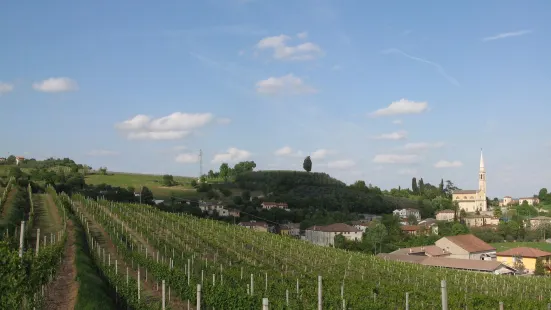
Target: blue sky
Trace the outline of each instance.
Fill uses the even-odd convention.
[[[0,8],[0,29],[2,40],[0,51],[0,129],[4,134],[0,152],[31,157],[70,157],[94,167],[105,166],[114,171],[198,175],[197,152],[203,149],[205,171],[219,166],[220,161],[254,160],[260,169],[301,169],[303,156],[313,155],[313,171],[324,171],[347,182],[361,179],[384,188],[411,185],[411,176],[423,177],[425,182],[438,183],[441,178],[450,179],[463,189],[476,188],[480,147],[484,148],[489,196],[528,196],[549,185],[549,122],[551,91],[551,25],[547,12],[551,11],[550,1],[461,1],[457,3],[429,1],[349,1],[309,0],[103,1],[85,2],[55,0],[35,3],[32,8],[20,1],[4,1]]]

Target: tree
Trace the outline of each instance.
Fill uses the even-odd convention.
[[[419,194],[422,194],[420,195],[424,194],[425,186],[424,182],[422,178],[420,178],[419,183]]]
[[[547,188],[541,188],[538,195],[539,200],[543,202],[547,197],[548,193],[548,192]]]
[[[209,179],[210,178],[214,178],[215,174],[214,174],[213,170],[209,170],[207,175]]]
[[[312,168],[312,162],[310,156],[307,156],[304,160],[303,165],[303,169],[307,172],[311,172]]]
[[[410,214],[407,219],[407,220],[410,226],[411,225],[417,225],[418,223],[417,218],[412,214]]]
[[[381,245],[388,234],[387,229],[382,223],[377,223],[371,228],[366,232],[365,237],[366,240],[373,244],[374,250],[374,254],[377,254],[377,245]]]
[[[247,172],[252,172],[256,167],[256,163],[253,161],[242,161],[244,162],[240,162],[235,165],[234,168],[235,175],[238,175]]]
[[[223,181],[227,181],[228,178],[230,173],[230,169],[228,164],[226,163],[222,163],[219,169],[220,172],[220,176],[225,180]]]
[[[525,267],[522,260],[522,257],[518,256],[514,256],[513,258],[514,262],[513,267],[519,273],[524,273],[525,269]]]
[[[170,187],[171,186],[175,185],[175,182],[172,175],[166,174],[162,176],[162,185]]]
[[[493,211],[493,213],[494,217],[499,218],[501,218],[502,214],[501,207],[495,207]]]
[[[415,177],[413,177],[412,180],[412,187],[411,189],[414,195],[418,195],[419,194],[419,190],[417,181]]]
[[[154,199],[153,194],[149,188],[144,186],[141,191],[140,193],[141,195],[141,201],[143,204],[147,204],[152,205],[154,204],[153,199]]]
[[[545,268],[543,262],[541,258],[537,258],[539,259],[536,259],[535,268],[534,274],[537,275],[541,276],[545,275]]]
[[[100,175],[107,175],[107,167],[100,167],[98,170]]]
[[[440,193],[444,193],[444,181],[442,178],[441,181],[439,185],[439,189]]]

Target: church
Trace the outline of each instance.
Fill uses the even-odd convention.
[[[478,183],[478,190],[457,190],[452,193],[452,200],[458,203],[459,207],[459,210],[464,210],[468,213],[470,213],[478,211],[482,212],[487,211],[486,188],[486,173],[484,165],[484,161],[482,152],[481,150]]]

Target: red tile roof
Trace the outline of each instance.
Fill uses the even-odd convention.
[[[516,247],[518,248],[514,248],[500,252],[496,253],[496,256],[519,256],[529,258],[535,258],[542,257],[551,256],[550,252],[543,251],[539,249],[526,247]]]
[[[418,231],[423,229],[423,227],[419,225],[403,225],[402,227],[401,225],[401,230],[404,231]]]
[[[451,236],[443,237],[442,239],[446,238],[451,242],[462,248],[470,253],[489,251],[496,249],[490,245],[482,240],[471,234],[466,234],[464,235]]]
[[[377,255],[379,257],[386,260],[400,261],[403,262],[415,263],[427,266],[451,268],[452,269],[472,270],[477,271],[492,272],[500,268],[507,268],[512,272],[514,269],[505,265],[498,261],[471,260],[467,259],[460,259],[440,257],[414,256],[415,255],[404,255],[386,254],[382,253]]]
[[[445,250],[438,247],[438,246],[433,245],[429,245],[427,246],[416,247],[406,248],[400,249],[393,252],[390,254],[397,255],[413,255],[423,253],[427,256],[431,256],[435,257],[444,256],[450,255],[450,253]]]

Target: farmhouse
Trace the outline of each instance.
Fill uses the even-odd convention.
[[[288,204],[286,203],[266,202],[261,203],[262,209],[269,210],[275,208],[284,210],[289,211]]]
[[[330,246],[334,245],[335,236],[340,235],[344,236],[348,240],[361,240],[362,236],[362,231],[356,228],[346,224],[342,223],[337,223],[324,226],[313,226],[305,230],[305,239],[315,244],[323,246]]]
[[[460,270],[481,272],[497,274],[515,274],[515,269],[497,261],[468,260],[462,259],[442,257],[421,256],[411,255],[389,254],[379,253],[381,254],[376,255],[382,259],[410,263],[414,263],[426,266],[435,267],[446,268]]]
[[[398,216],[402,219],[406,219],[411,216],[413,216],[418,220],[422,219],[421,218],[419,210],[411,208],[406,208],[402,209],[398,209],[393,211],[394,216]]]
[[[436,220],[441,221],[453,221],[455,217],[455,211],[447,209],[445,210],[443,210],[436,213]]]
[[[241,222],[237,225],[256,231],[263,232],[267,232],[268,230],[268,225],[266,222],[260,221],[259,222],[255,221],[250,221],[252,222]]]
[[[518,247],[496,253],[497,261],[501,262],[508,266],[513,267],[515,263],[520,262],[522,263],[528,272],[533,273],[535,270],[536,260],[538,259],[542,260],[545,266],[549,266],[551,258],[551,253],[534,248],[524,247]]]
[[[490,260],[495,259],[496,249],[482,240],[471,234],[467,234],[465,235],[449,236],[441,238],[435,242],[435,245],[444,250],[448,251],[450,254],[450,258],[466,259],[473,260]]]
[[[426,227],[421,225],[404,225],[400,227],[403,233],[414,236],[422,235],[426,233]]]

